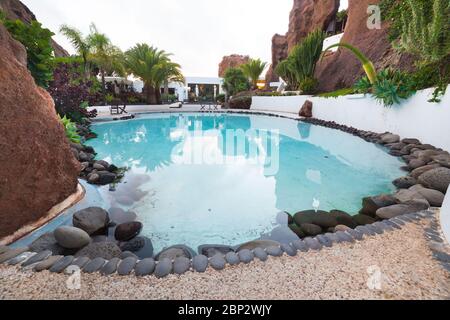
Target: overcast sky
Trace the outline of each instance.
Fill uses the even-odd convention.
[[[181,64],[185,76],[217,76],[218,65],[224,55],[235,53],[244,54],[271,62],[271,38],[276,33],[283,34],[287,32],[292,0],[75,0],[20,0],[32,10],[43,25],[56,33],[55,40],[70,52],[74,53],[70,44],[58,31],[59,27],[65,23],[87,33],[91,22],[95,22],[100,31],[107,34],[116,45],[125,50],[139,42],[144,42],[174,54],[173,60]]]

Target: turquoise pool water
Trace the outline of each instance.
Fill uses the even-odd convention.
[[[355,214],[359,211],[362,197],[396,190],[391,181],[402,175],[400,159],[388,155],[382,148],[342,132],[287,119],[253,115],[207,114],[157,114],[140,116],[135,120],[94,124],[93,129],[99,137],[88,142],[98,153],[97,159],[105,160],[129,168],[122,183],[113,192],[107,187],[98,188],[108,206],[134,211],[144,226],[142,235],[151,238],[156,252],[165,247],[177,244],[186,244],[194,249],[203,244],[238,244],[256,239],[274,230],[276,214],[281,211],[296,212],[313,208],[313,203],[323,210],[339,209]]]

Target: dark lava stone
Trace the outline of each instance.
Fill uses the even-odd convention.
[[[290,224],[289,226],[290,230],[296,234],[299,238],[303,238],[307,236],[306,235],[302,230],[301,227],[300,227],[295,224]]]
[[[203,255],[198,255],[194,257],[192,262],[194,270],[201,273],[205,272],[208,266],[209,262],[207,257]]]
[[[314,224],[323,228],[335,227],[338,223],[335,217],[334,217],[327,212],[323,211],[319,211],[315,212],[314,210],[307,210],[309,211],[304,211],[296,213],[294,217],[295,222],[297,225],[308,224]]]
[[[354,228],[357,226],[353,219],[353,217],[349,214],[343,211],[337,210],[332,210],[331,212],[330,210],[330,215],[334,217],[339,225],[344,225],[349,227],[350,228]]]
[[[165,258],[167,258],[172,261],[179,257],[185,257],[189,259],[192,259],[196,254],[193,249],[187,246],[183,245],[176,245],[162,250],[158,255],[157,253],[155,260],[159,261]]]
[[[173,268],[173,266],[172,261],[166,258],[158,262],[155,268],[155,269],[154,273],[157,278],[162,278],[167,276],[172,272]]]
[[[121,224],[116,228],[115,233],[115,238],[120,241],[128,241],[138,236],[141,231],[143,227],[142,223],[138,222],[131,222],[127,223]]]
[[[130,274],[134,268],[137,262],[137,259],[134,257],[128,257],[119,263],[117,270],[118,274],[122,276],[125,276]]]
[[[101,185],[105,185],[113,183],[117,178],[116,174],[113,173],[108,171],[100,171],[96,173],[100,176],[100,177],[97,183],[97,184]]]
[[[414,178],[410,176],[406,176],[408,177],[402,177],[397,179],[393,181],[393,183],[397,188],[402,189],[407,189],[417,184],[417,180]]]
[[[322,233],[322,229],[320,226],[313,224],[305,223],[300,225],[302,231],[308,236],[314,236],[318,235]]]
[[[102,258],[96,258],[87,263],[83,269],[84,272],[87,273],[93,273],[98,271],[106,264],[106,260]]]
[[[173,272],[176,274],[181,275],[185,273],[190,270],[191,264],[191,260],[185,257],[179,257],[175,259],[173,266]]]
[[[232,247],[224,245],[203,245],[198,247],[198,253],[202,255],[204,255],[208,257],[212,257],[219,253],[225,255],[230,252],[234,252],[234,250]]]
[[[362,203],[363,207],[360,212],[360,214],[363,214],[371,217],[374,218],[376,217],[376,211],[381,208],[397,204],[400,202],[392,195],[378,195],[380,196],[369,197],[363,198]]]
[[[151,258],[147,258],[138,262],[135,268],[135,272],[136,276],[140,277],[149,275],[153,273],[155,269],[156,265],[155,261]]]
[[[50,272],[55,273],[60,273],[69,266],[73,262],[74,258],[73,256],[66,256],[56,262],[49,270]]]
[[[153,258],[154,251],[152,242],[149,238],[145,237],[139,236],[127,242],[122,243],[121,242],[120,247],[122,251],[128,251],[132,252],[141,259],[149,258]]]
[[[360,214],[353,216],[353,218],[354,222],[358,225],[365,225],[374,223],[376,220],[369,216],[364,214]]]
[[[114,258],[110,260],[101,268],[100,273],[103,275],[110,275],[114,274],[117,270],[118,264],[119,264],[121,260],[118,258]]]

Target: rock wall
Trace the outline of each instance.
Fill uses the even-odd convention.
[[[288,46],[287,37],[279,34],[275,34],[272,39],[272,62],[266,74],[266,84],[268,85],[272,82],[278,82],[279,78],[274,72],[275,69],[279,62],[287,58],[288,54]]]
[[[289,30],[286,36],[287,37],[288,47],[289,51],[300,41],[306,37],[311,32],[320,29],[325,31],[330,23],[333,21],[340,7],[340,0],[294,0],[293,8],[290,14],[289,23]]]
[[[373,61],[377,69],[381,69],[388,66],[405,70],[409,70],[413,69],[414,60],[410,55],[404,54],[400,54],[393,49],[388,39],[388,33],[389,23],[383,23],[381,29],[368,29],[367,24],[368,17],[367,10],[369,5],[379,4],[380,0],[349,0],[348,19],[342,42],[350,43],[358,48]],[[318,64],[316,71],[316,76],[319,81],[319,91],[324,92],[334,91],[341,88],[350,87],[364,74],[361,64],[348,50],[343,49],[339,49],[336,53],[328,55],[322,62]]]
[[[340,0],[294,0],[293,8],[290,13],[289,22],[289,29],[286,35],[284,36],[277,34],[272,38],[272,63],[266,75],[266,83],[274,82],[278,81],[278,77],[274,72],[274,70],[280,61],[286,59],[290,50],[299,42],[303,39],[311,32],[320,29],[325,31],[335,17],[340,5]]]
[[[230,68],[235,68],[246,63],[251,59],[249,58],[251,57],[242,55],[233,54],[228,56],[224,56],[220,64],[219,65],[219,74],[218,72],[219,77],[224,77],[226,70]]]
[[[18,0],[0,0],[0,9],[5,12],[8,19],[14,20],[18,19],[26,23],[30,24],[33,20],[37,20],[35,15],[31,11],[31,10]],[[61,46],[57,42],[52,39],[52,45],[56,57],[66,57],[70,54]]]
[[[25,224],[38,220],[50,209],[76,191],[78,174],[81,167],[72,154],[63,128],[58,119],[52,98],[46,91],[36,86],[33,79],[26,66],[26,52],[24,47],[12,38],[4,27],[0,24],[0,239],[14,232]]]

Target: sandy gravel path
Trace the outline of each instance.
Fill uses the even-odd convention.
[[[16,267],[0,266],[0,299],[194,299],[450,299],[450,274],[434,259],[423,231],[428,222],[423,221],[418,224],[409,224],[401,230],[370,238],[354,244],[339,244],[319,252],[299,253],[297,257],[272,258],[266,263],[256,262],[236,267],[229,267],[220,273],[210,269],[205,274],[189,273],[181,277],[173,275],[161,280],[154,277],[138,278],[133,276],[123,277],[116,276],[104,277],[97,275],[82,275],[80,290],[70,290],[65,286],[68,276],[51,274],[47,272],[35,273],[19,271]],[[371,290],[368,286],[368,282],[377,285],[378,271],[382,274],[381,290]]]

